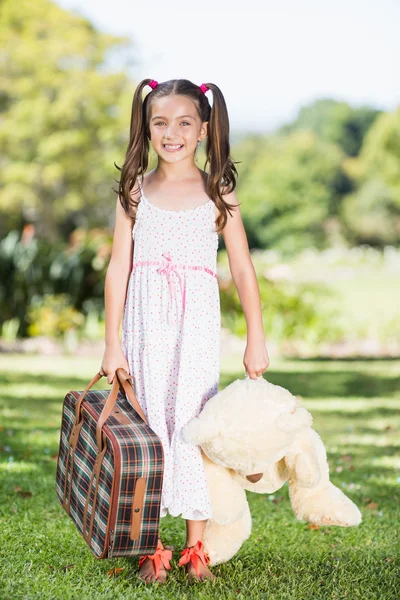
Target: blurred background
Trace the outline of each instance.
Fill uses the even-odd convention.
[[[397,31],[400,8],[397,3],[327,2],[251,2],[244,13],[239,2],[221,3],[212,8],[213,19],[204,19],[197,10],[177,1],[171,14],[156,0],[127,8],[124,1],[63,0],[57,3],[46,0],[12,2],[3,0],[1,24],[2,53],[0,154],[0,333],[2,350],[94,353],[104,336],[103,285],[111,247],[117,183],[127,144],[131,102],[136,82],[147,76],[160,80],[183,77],[198,82],[215,81],[225,95],[231,122],[232,156],[239,163],[238,196],[259,279],[266,335],[275,354],[316,355],[398,355],[400,350],[399,290],[400,286],[400,87],[395,69],[400,53],[400,42]],[[220,236],[219,261],[224,337],[231,343],[223,349],[241,347],[235,338],[245,335],[245,322],[229,273],[223,240]],[[210,14],[212,2],[203,3],[204,14]],[[196,161],[201,169],[205,162],[201,150]],[[230,17],[221,31],[224,14]]]
[[[239,172],[237,193],[260,288],[265,333],[271,364],[264,376],[296,393],[314,416],[314,425],[327,447],[332,480],[344,489],[363,510],[363,527],[352,533],[337,529],[311,531],[290,517],[286,488],[267,506],[264,498],[251,499],[255,546],[271,523],[288,543],[276,542],[278,564],[270,563],[283,577],[282,598],[286,582],[300,567],[308,570],[308,588],[297,589],[296,598],[358,598],[399,597],[394,588],[400,572],[393,551],[398,524],[400,368],[400,88],[398,73],[400,54],[400,4],[394,0],[367,3],[361,0],[247,0],[207,0],[195,5],[178,0],[128,3],[122,0],[2,0],[0,9],[0,475],[6,475],[0,511],[4,530],[18,528],[18,540],[29,549],[6,560],[8,597],[16,598],[14,584],[27,599],[47,589],[49,599],[59,597],[62,573],[89,556],[55,500],[54,483],[62,400],[68,389],[82,389],[100,366],[104,348],[104,281],[112,243],[117,184],[127,145],[131,103],[136,84],[143,78],[187,78],[197,83],[216,82],[226,98],[231,124],[231,151]],[[221,388],[244,374],[245,322],[220,235],[218,266],[222,313]],[[84,593],[94,598],[105,568],[86,561],[93,577]],[[320,584],[319,568],[338,556],[345,574],[339,582],[328,568]],[[299,542],[299,562],[281,554],[294,548],[292,524]],[[44,534],[32,541],[30,523],[36,519]],[[200,169],[204,167],[202,147],[195,158]],[[47,567],[60,571],[49,584]],[[21,580],[18,570],[28,567],[32,574]],[[47,566],[41,562],[41,552],[49,551]],[[357,596],[352,586],[357,579],[360,592]],[[169,524],[178,542],[181,534]],[[73,543],[75,555],[65,558]]]

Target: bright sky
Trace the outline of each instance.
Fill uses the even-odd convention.
[[[227,102],[232,131],[269,131],[295,117],[300,106],[320,97],[333,97],[357,105],[368,103],[390,111],[400,104],[400,79],[398,75],[400,60],[400,0],[229,0],[202,0],[192,3],[188,0],[145,0],[141,3],[127,0],[56,0],[60,6],[86,16],[98,27],[106,32],[130,36],[136,47],[134,55],[138,62],[131,67],[131,74],[136,81],[149,77],[161,81],[174,78],[187,78],[199,84],[209,81],[219,85]]]

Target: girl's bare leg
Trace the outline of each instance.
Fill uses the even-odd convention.
[[[196,545],[199,540],[203,542],[204,533],[207,521],[208,520],[186,520],[186,547],[191,547]],[[199,561],[200,580],[211,579],[215,579],[215,576],[211,572],[206,565]],[[197,579],[197,575],[193,566],[190,561],[186,566],[187,573]]]

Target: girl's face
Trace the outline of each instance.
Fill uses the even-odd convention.
[[[207,123],[202,123],[198,114],[196,107],[191,99],[183,95],[173,95],[163,97],[154,101],[151,106],[151,112],[149,125],[150,137],[153,147],[158,156],[167,162],[171,162],[175,163],[189,156],[193,157],[198,141],[202,141],[207,136]]]

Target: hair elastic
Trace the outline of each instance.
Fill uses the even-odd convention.
[[[156,80],[152,79],[149,83],[148,85],[153,89],[158,85],[158,82]]]
[[[206,85],[207,84],[203,83],[200,85],[200,89],[203,91],[204,95],[209,89]]]

